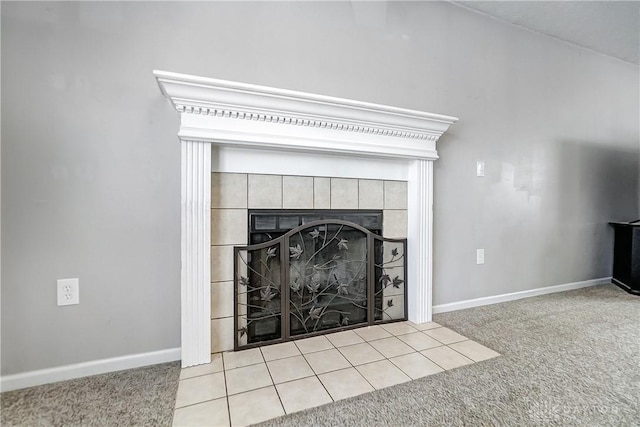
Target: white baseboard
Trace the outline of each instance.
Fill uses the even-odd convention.
[[[10,375],[0,377],[0,391],[7,391],[61,381],[99,374],[134,368],[179,360],[181,359],[181,348],[173,348],[159,351],[129,355],[74,364]]]
[[[463,309],[493,304],[510,301],[547,294],[560,292],[577,289],[603,284],[611,283],[611,277],[600,278],[552,286],[493,296],[478,298],[433,306],[433,314],[455,311]]]
[[[181,359],[181,348],[175,348],[152,352],[136,354],[68,365],[52,368],[4,376],[0,377],[0,391],[7,391],[93,375],[140,367],[150,365],[174,361]],[[433,306],[433,313],[435,314],[510,301],[541,295],[583,288],[602,284],[611,283],[611,277],[601,278],[504,294],[461,301]]]

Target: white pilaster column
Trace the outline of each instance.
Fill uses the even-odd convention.
[[[408,312],[409,320],[416,323],[430,322],[432,318],[432,234],[433,178],[433,160],[413,160],[409,166],[408,197],[408,298],[409,303]]]
[[[210,363],[211,359],[211,328],[210,273],[211,209],[211,144],[207,142],[187,141],[182,140],[181,145],[182,166],[181,171],[181,328],[182,367]]]

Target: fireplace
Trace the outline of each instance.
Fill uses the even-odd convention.
[[[360,202],[376,192],[369,189],[383,187],[383,208],[384,213],[383,235],[387,238],[407,238],[406,275],[406,307],[409,320],[419,323],[431,320],[433,161],[437,158],[436,141],[458,118],[343,99],[160,71],[154,71],[155,76],[162,92],[170,101],[180,116],[179,137],[182,157],[181,244],[182,367],[210,362],[212,351],[232,350],[235,333],[233,315],[211,319],[219,305],[227,303],[225,281],[212,282],[212,260],[233,260],[233,246],[247,246],[248,209],[308,209],[297,204],[300,200],[290,194],[304,194],[313,209],[360,209]],[[243,203],[222,207],[215,205],[217,188],[212,188],[213,176],[229,182],[224,187]],[[387,210],[385,187],[405,186],[404,208]],[[284,188],[311,185],[311,192],[287,192]],[[232,190],[237,185],[248,189],[244,193]],[[258,195],[251,188],[269,188]],[[401,224],[402,233],[388,224]],[[274,197],[279,201],[280,206],[271,206]]]
[[[234,346],[235,350],[270,344],[363,326],[393,321],[406,320],[406,239],[388,239],[382,237],[383,211],[319,210],[270,210],[249,212],[249,246],[234,247]]]
[[[211,241],[211,352],[227,351],[236,348],[238,326],[234,322],[236,306],[234,300],[235,280],[239,279],[234,273],[234,247],[258,244],[277,238],[294,228],[313,221],[335,219],[353,222],[385,238],[405,239],[407,235],[407,181],[315,176],[301,176],[247,173],[233,172],[212,172],[211,179],[212,234]],[[326,170],[318,156],[280,163],[278,170],[285,171],[293,165],[312,162],[314,171],[337,173]],[[242,161],[228,162],[234,165],[247,163],[247,159],[252,153],[243,153]],[[407,306],[395,300],[392,311],[401,311]],[[224,155],[215,149],[216,157],[224,161]],[[358,176],[362,175],[364,171],[358,171]],[[221,165],[215,168],[229,168]],[[264,152],[257,151],[264,157]]]

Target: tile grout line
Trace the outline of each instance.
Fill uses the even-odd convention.
[[[347,361],[351,366],[353,368],[374,388],[375,391],[377,389],[371,384],[369,382],[364,375],[360,373],[360,372],[357,368],[357,366],[360,366],[365,365],[369,363],[374,363],[380,361],[380,360],[368,362],[366,363],[362,363],[358,365],[354,365],[338,348],[338,350],[340,353]],[[375,351],[388,361],[388,359],[385,355],[381,353],[367,342],[365,340],[365,343],[369,344],[373,349]],[[344,368],[347,369],[349,368]]]
[[[371,386],[373,390],[378,390],[366,377],[366,376],[359,371],[355,365],[354,368],[359,375]],[[367,392],[358,394],[359,395],[364,394]],[[366,364],[362,364],[358,366],[361,366]],[[350,397],[354,397],[356,396],[352,396]],[[374,362],[369,362],[372,363]]]
[[[316,378],[323,388],[332,401],[332,402],[336,402],[336,401],[331,394],[327,389],[325,385],[319,377],[320,374],[316,373],[315,371],[309,362],[306,358],[304,354],[303,353],[303,357],[314,373]],[[344,357],[337,347],[334,346],[334,350],[338,351],[342,356],[344,359]],[[332,371],[324,372],[326,373],[338,371],[340,369]],[[345,358],[349,364],[353,367],[350,361]],[[308,353],[306,354],[310,354],[312,353]],[[344,369],[348,369],[350,368],[346,368]],[[330,344],[334,345],[333,343]],[[330,350],[332,349],[327,349]]]
[[[409,374],[404,371],[399,367],[393,363],[390,359],[385,357],[385,359],[383,360],[371,362],[367,363],[370,364],[385,361],[389,362],[392,366],[396,368],[408,378],[409,378],[409,382],[414,381],[414,380]],[[372,385],[373,389],[375,390],[379,390],[403,383],[405,383],[408,381],[403,381],[403,382],[382,387],[383,388],[376,388],[376,387]],[[396,357],[404,356],[402,355],[398,355],[400,356],[394,356]],[[365,379],[367,379],[365,376],[361,374]],[[361,366],[368,365],[366,364],[362,364],[364,365],[359,365]],[[409,354],[413,354],[411,352],[404,355]]]
[[[316,378],[320,384],[331,400],[333,402],[337,401],[331,395],[320,378],[319,374],[315,371],[307,359],[303,354],[302,356],[307,363],[311,368]],[[338,349],[334,347],[334,351]],[[317,406],[313,406],[314,409]],[[333,371],[328,371],[331,372],[335,372]],[[329,372],[325,372],[325,374],[327,373]],[[333,345],[333,343],[330,344]],[[347,362],[349,362],[348,359]]]
[[[225,385],[225,397],[227,405],[227,411],[229,423],[228,425],[230,426],[232,425],[231,420],[231,416],[229,400],[229,395],[227,385],[226,373],[224,357],[221,351],[221,357],[222,369]]]
[[[227,409],[228,407],[228,396],[226,393],[226,378],[224,369],[220,372],[216,372],[205,374],[196,375],[187,378],[179,379],[179,383],[183,381],[204,376],[217,374],[218,373],[222,373],[225,380],[225,396],[221,397],[192,403],[179,407],[179,408],[174,406],[174,419],[175,417],[175,412],[179,409],[187,408],[195,406],[200,404],[217,400],[222,399],[222,398],[227,399]],[[224,362],[222,362],[223,366],[224,368]],[[187,368],[181,368],[182,370]],[[177,395],[176,398],[177,401]],[[229,413],[229,408],[228,411]]]
[[[446,346],[451,350],[472,361],[472,363],[478,363],[478,362],[456,350],[453,348],[452,348],[447,344]],[[466,339],[468,340],[458,341],[450,344],[455,344],[460,342],[469,341],[471,340]]]
[[[415,380],[419,378],[415,378],[415,379],[399,366],[394,363],[391,359],[387,359],[390,363],[398,369],[408,377],[410,378],[410,381],[414,381]],[[407,355],[416,353],[419,354],[427,359],[426,356],[423,355],[418,351],[417,350],[413,352],[415,353],[408,353]],[[405,355],[401,355],[400,356],[396,356],[396,357],[400,357]]]
[[[222,399],[226,399],[226,397],[217,397],[219,398],[209,399],[193,403],[188,404],[180,407],[178,408],[174,408],[174,417],[175,415],[175,411],[177,411],[179,409],[183,409],[188,408],[199,405],[205,403],[214,401]]]
[[[466,356],[452,348],[448,345],[443,343],[441,346],[435,347],[428,349],[422,351],[425,351],[442,347],[446,347],[451,350],[465,358],[472,361],[472,363],[467,365],[470,365],[478,362]],[[439,364],[435,361],[420,352],[422,355],[435,364],[445,371],[447,371],[458,368],[459,367],[466,366],[466,365],[462,365],[455,368],[453,368],[447,369]],[[463,342],[464,340],[462,341],[457,341],[459,342]]]
[[[321,379],[320,379],[318,374],[316,374],[316,378],[331,400],[333,402],[337,402],[329,392],[324,384]],[[333,371],[332,371],[330,372],[335,372]]]
[[[316,378],[323,388],[332,401],[333,402],[337,402],[330,393],[327,389],[325,385],[319,377],[320,374],[316,373],[315,371],[306,358],[304,353],[303,353],[294,341],[294,343],[300,352],[306,362],[311,368]],[[310,354],[317,353],[321,351],[333,350],[337,350],[341,355],[351,366],[351,368],[354,368],[350,361],[341,353],[338,347],[336,347],[327,337],[327,341],[331,344],[332,348],[318,351],[314,352],[308,352],[305,354]],[[341,369],[325,372],[326,373],[339,371]],[[343,369],[349,369],[348,367]],[[311,408],[306,408],[309,409]]]
[[[224,371],[220,371],[218,372],[213,372],[202,374],[194,375],[189,377],[183,378],[178,381],[181,381],[188,380],[200,377],[209,375],[213,375],[217,373],[221,373]]]
[[[262,351],[262,349],[260,349],[260,353],[262,357],[263,361],[268,372],[271,380],[272,381],[272,385],[271,385],[274,389],[278,398],[282,408],[285,415],[288,413],[284,407],[284,405],[282,399],[278,390],[276,386],[275,380],[274,380],[266,360]],[[283,360],[287,358],[282,358],[284,359],[276,359],[279,360]]]

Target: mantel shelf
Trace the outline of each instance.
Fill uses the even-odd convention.
[[[231,145],[278,149],[320,152],[341,152],[367,156],[394,158],[412,158],[437,159],[435,143],[457,118],[448,116],[327,96],[167,72],[163,71],[153,71],[162,92],[182,116],[182,124],[179,136],[181,140],[201,141],[221,145]]]

